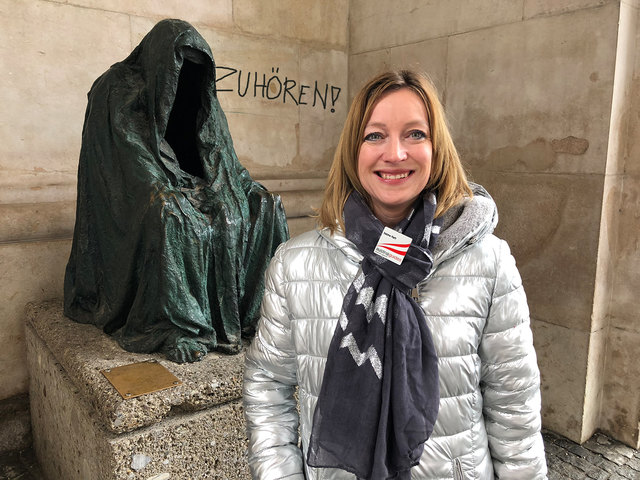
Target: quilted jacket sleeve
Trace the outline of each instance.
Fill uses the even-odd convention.
[[[481,340],[479,351],[481,359],[481,382],[484,404],[483,410],[496,479],[528,479],[533,480],[546,479],[546,464],[541,430],[541,416],[540,379],[529,321],[529,312],[521,279],[513,258],[506,243],[501,241],[496,256],[497,272],[490,311]]]
[[[295,354],[292,343],[287,305],[282,288],[284,279],[282,258],[283,250],[281,246],[274,256],[266,273],[265,290],[257,333],[246,354],[244,384],[244,406],[249,442],[249,464],[254,479],[268,480],[277,479],[304,479],[302,453],[298,446],[298,425],[299,421],[294,394],[296,379],[296,369]]]

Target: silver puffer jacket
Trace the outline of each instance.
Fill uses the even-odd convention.
[[[412,469],[412,479],[509,479],[534,480],[546,478],[546,465],[541,435],[539,375],[529,322],[529,313],[519,274],[506,243],[492,235],[497,219],[495,204],[481,187],[474,186],[474,197],[445,213],[443,230],[433,251],[435,259],[431,274],[418,285],[419,302],[425,313],[439,358],[440,408],[433,434],[426,443],[420,464]],[[267,273],[262,313],[257,334],[246,355],[244,403],[249,439],[249,463],[255,479],[356,479],[343,470],[310,468],[305,461],[315,405],[320,389],[328,350],[346,291],[359,270],[362,255],[345,236],[321,230],[306,233],[281,245],[273,258]]]

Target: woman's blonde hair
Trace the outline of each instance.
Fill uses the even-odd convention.
[[[357,164],[360,148],[364,140],[364,130],[378,101],[387,93],[406,88],[416,93],[422,100],[426,108],[433,150],[430,176],[425,190],[433,189],[437,190],[438,204],[436,214],[438,216],[460,201],[463,197],[472,195],[466,176],[448,128],[443,108],[438,98],[436,88],[426,76],[409,70],[383,72],[370,80],[356,95],[349,110],[333,160],[324,192],[322,204],[318,211],[317,220],[320,226],[329,228],[333,234],[338,225],[344,232],[343,209],[347,198],[355,188],[370,205],[370,197],[359,180]]]

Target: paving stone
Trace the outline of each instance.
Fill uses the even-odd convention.
[[[615,463],[620,466],[625,465],[628,460],[625,456],[618,453],[619,452],[611,451],[602,451],[604,452],[600,452],[605,458]]]
[[[8,452],[4,452],[0,454],[0,479],[5,480],[45,480],[35,458],[35,454],[31,448],[26,450],[19,450]]]
[[[591,470],[587,472],[586,473],[589,478],[589,479],[598,480],[609,480],[610,478],[610,473],[600,469],[595,469],[597,470]]]
[[[563,480],[566,478],[560,473],[550,469],[548,473],[548,480]]]
[[[634,479],[632,480],[640,479],[640,472],[631,468],[627,465],[621,467],[616,473],[628,479]]]
[[[554,478],[558,478],[574,480],[585,480],[585,473],[579,469],[572,465],[563,461],[559,457],[553,456],[547,459],[549,465],[549,469],[555,473],[562,475]]]
[[[633,457],[635,458],[630,459],[626,466],[628,466],[633,469],[639,472],[640,472],[640,457],[636,456]]]
[[[589,450],[600,454],[609,460],[620,466],[625,465],[633,455],[634,450],[624,446],[618,445],[601,434],[596,434],[584,443],[583,447]]]
[[[558,457],[569,463],[574,466],[586,474],[590,478],[597,478],[595,479],[607,478],[609,477],[609,473],[602,469],[594,465],[588,461],[581,457],[569,452],[564,452],[564,455]]]
[[[638,453],[633,449],[625,445],[620,443],[617,443],[613,445],[613,449],[618,453],[628,458],[628,459],[632,459],[635,458],[635,454]]]
[[[544,430],[543,435],[549,472],[548,476],[549,480],[572,480],[576,479],[611,480],[640,480],[640,452],[598,433],[581,446],[555,433]]]
[[[22,470],[22,467],[19,461],[16,457],[16,455],[3,454],[3,465],[0,466],[0,478],[8,478],[6,479],[18,478],[18,476]]]
[[[633,449],[623,444],[600,433],[596,433],[594,436],[596,440],[599,445],[603,445],[614,451],[619,454],[624,456],[630,459],[634,457],[637,452]]]
[[[580,446],[579,445],[566,438],[562,437],[556,437],[553,441],[564,449],[569,450],[578,446]]]
[[[588,459],[591,463],[610,473],[615,473],[620,466],[616,464],[603,457],[602,455],[596,454],[592,454]]]
[[[627,480],[629,479],[617,473],[613,473],[609,478],[609,480]]]
[[[562,438],[564,438],[552,431],[548,430],[543,430],[543,438],[545,442],[556,440]]]
[[[563,448],[553,443],[546,443],[545,446],[545,450],[547,454],[547,455],[552,454],[557,455],[565,451]]]
[[[579,445],[575,444],[568,446],[567,450],[576,455],[583,458],[587,458],[591,455],[593,455],[589,450]]]

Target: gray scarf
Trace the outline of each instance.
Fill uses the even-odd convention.
[[[377,254],[384,227],[373,214],[360,194],[354,191],[345,203],[344,216],[347,238],[352,241],[363,255],[362,268],[344,298],[342,310],[329,350],[322,386],[315,411],[307,461],[310,466],[343,469],[363,479],[410,479],[410,468],[419,463],[425,442],[432,432],[439,406],[437,358],[430,333],[422,309],[410,296],[412,289],[430,273],[433,259],[429,248],[433,248],[440,229],[440,221],[433,219],[436,207],[436,196],[428,191],[420,199],[409,217],[396,226],[395,231],[411,238],[410,245],[385,245],[398,256],[407,251],[400,265]]]

